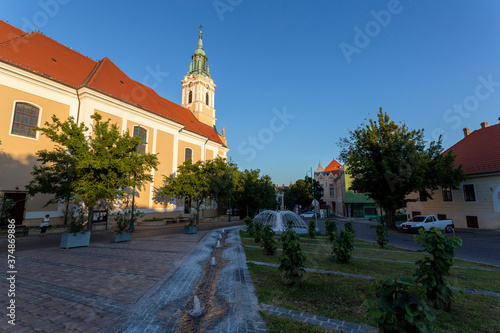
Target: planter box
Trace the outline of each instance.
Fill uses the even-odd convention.
[[[111,241],[115,243],[120,242],[132,241],[132,232],[128,231],[124,231],[120,233],[116,232],[113,233],[112,239]]]
[[[66,249],[70,248],[79,247],[89,246],[91,232],[88,231],[84,233],[80,233],[80,232],[75,234],[71,233],[64,233],[62,234],[61,243],[60,247]]]
[[[185,226],[184,231],[185,234],[196,234],[197,232],[197,226]]]

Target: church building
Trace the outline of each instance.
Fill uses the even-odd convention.
[[[171,213],[184,209],[171,203],[163,203],[154,201],[154,189],[163,186],[163,177],[174,173],[179,165],[190,158],[194,161],[214,159],[218,156],[226,158],[228,149],[224,128],[220,134],[216,130],[215,97],[215,84],[211,76],[202,42],[202,32],[199,33],[198,46],[193,55],[189,70],[182,80],[182,101],[179,105],[162,97],[149,87],[130,78],[108,58],[95,61],[36,31],[28,33],[0,20],[0,195],[14,200],[16,204],[11,213],[17,224],[38,225],[45,214],[57,217],[62,215],[62,207],[56,205],[44,206],[50,197],[46,195],[28,196],[25,187],[31,179],[31,171],[37,162],[36,152],[45,149],[51,150],[55,145],[34,128],[43,126],[54,115],[63,120],[71,116],[79,123],[83,123],[90,129],[92,124],[91,115],[97,113],[117,124],[119,129],[144,138],[144,144],[140,147],[149,153],[158,154],[159,162],[158,170],[152,170],[154,181],[139,192],[135,199],[139,209],[148,215]]]

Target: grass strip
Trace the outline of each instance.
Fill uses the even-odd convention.
[[[279,317],[272,315],[267,311],[260,311],[260,313],[267,326],[267,332],[272,333],[303,333],[331,333],[344,332],[339,330],[329,329],[301,322],[297,320],[290,318]]]

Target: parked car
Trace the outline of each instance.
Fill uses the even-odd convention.
[[[409,232],[417,232],[421,229],[428,231],[432,228],[436,228],[444,231],[448,233],[452,232],[454,229],[454,225],[452,219],[442,220],[438,220],[436,216],[432,215],[417,215],[410,220],[401,224],[401,230]]]
[[[305,212],[301,214],[300,213],[300,217],[305,218],[313,218],[315,217],[315,213],[311,211],[309,212]]]

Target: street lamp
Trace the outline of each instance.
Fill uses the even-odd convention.
[[[134,222],[134,218],[135,198],[135,187],[136,189],[135,180],[135,176],[134,178],[134,183],[132,195],[132,204],[131,213],[130,228],[133,232],[135,228]],[[145,136],[142,138],[140,125],[138,125],[138,129],[137,134],[140,139],[141,139],[141,143],[146,143],[146,139]],[[136,148],[139,150],[139,147]]]
[[[311,182],[313,202],[313,208],[315,220],[315,225],[317,230],[317,217],[316,208],[314,202],[315,204],[314,185],[314,176],[312,166],[310,170],[311,174]],[[310,171],[307,171],[306,174],[307,177],[307,173]]]

